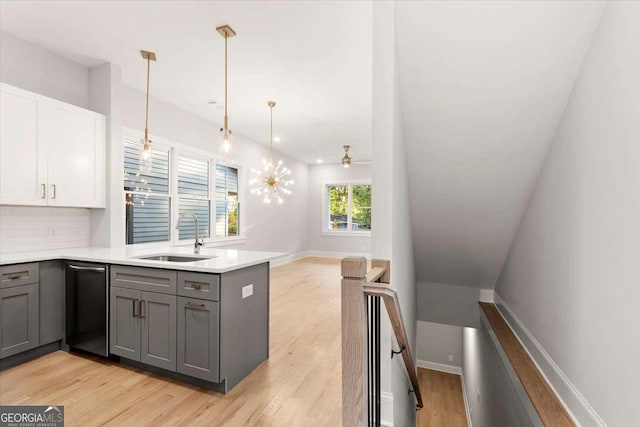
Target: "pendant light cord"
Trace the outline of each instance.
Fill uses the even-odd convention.
[[[273,142],[273,110],[274,106],[272,104],[270,107],[270,160],[273,165],[273,157],[272,153],[273,149],[272,150]]]
[[[227,103],[228,105],[227,96],[227,91],[228,79],[227,81],[228,72],[227,68],[228,66],[227,49],[228,33],[229,32],[225,31],[225,54],[224,58],[225,64],[225,90],[224,103],[225,107],[224,128],[224,134],[225,138],[228,138],[228,120]]]

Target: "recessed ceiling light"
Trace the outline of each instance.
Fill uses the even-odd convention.
[[[324,162],[323,161],[322,159],[317,159],[317,163],[319,164]]]
[[[207,102],[209,103],[207,104],[212,105],[217,104],[217,101],[213,100]]]
[[[273,137],[273,142],[280,142],[281,140],[281,138],[277,136],[275,137]]]

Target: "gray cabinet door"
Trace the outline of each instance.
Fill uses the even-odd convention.
[[[212,301],[178,297],[178,328],[177,339],[178,343],[177,372],[209,381],[220,382],[219,373],[219,303]]]
[[[116,355],[130,359],[140,361],[140,324],[138,316],[139,304],[141,297],[140,291],[123,288],[111,287],[110,292],[110,353]]]
[[[17,286],[4,289],[0,289],[0,358],[6,357],[37,347],[39,343],[39,299],[38,284],[28,284],[30,285]]]
[[[140,361],[147,364],[172,371],[176,371],[176,296],[142,291],[139,314],[141,323],[141,354]]]
[[[40,309],[39,324],[40,328],[39,333],[39,344],[43,345],[63,339],[64,335],[64,283],[63,279],[64,273],[62,262],[58,260],[41,262],[39,267],[40,275],[39,291]]]

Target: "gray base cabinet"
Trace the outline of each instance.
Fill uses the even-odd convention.
[[[177,339],[178,343],[177,372],[212,382],[220,382],[219,367],[219,302],[190,298],[178,297],[178,330]]]
[[[110,291],[110,353],[129,359],[172,371],[176,371],[176,296],[111,286]]]
[[[39,346],[39,284],[30,284],[28,285],[17,286],[0,289],[0,358],[4,358]]]
[[[176,371],[176,296],[147,292],[141,292],[140,312],[139,315],[141,322],[141,352],[140,361],[147,364],[172,371]]]

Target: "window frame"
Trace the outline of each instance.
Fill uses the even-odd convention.
[[[179,239],[179,232],[176,228],[179,212],[179,202],[177,164],[178,157],[194,158],[200,160],[206,159],[208,163],[209,179],[210,221],[210,236],[203,239],[206,246],[211,247],[242,244],[246,241],[244,220],[245,214],[244,210],[245,202],[244,178],[245,168],[241,163],[226,164],[220,160],[220,156],[195,147],[165,139],[154,135],[150,135],[154,148],[158,147],[169,151],[169,185],[170,217],[170,239],[166,241],[125,244],[125,246],[141,248],[145,247],[188,246],[193,245],[195,239]],[[218,163],[238,169],[238,194],[239,236],[215,237],[215,206],[216,202],[215,195],[215,168]],[[121,143],[124,147],[124,141],[139,143],[140,139],[144,136],[143,132],[128,128],[123,128]],[[124,203],[125,191],[121,182],[123,221],[122,219],[123,233],[126,233],[126,207]],[[120,161],[124,160],[124,152]]]
[[[363,230],[357,231],[352,229],[353,221],[353,186],[364,185],[371,185],[371,180],[349,180],[347,181],[337,181],[325,182],[322,187],[322,225],[321,234],[325,236],[346,236],[367,237],[371,237],[371,230]],[[329,187],[334,187],[337,186],[344,186],[348,187],[347,227],[344,231],[335,230],[328,230],[328,223],[330,201]],[[373,213],[372,207],[370,207],[372,215]]]

